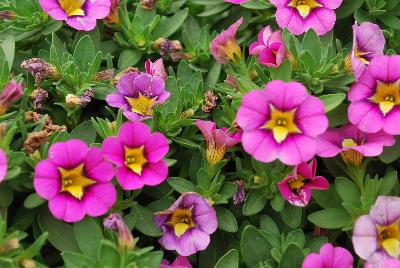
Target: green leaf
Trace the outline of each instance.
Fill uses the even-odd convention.
[[[350,222],[351,222],[351,218],[349,214],[344,209],[340,208],[331,208],[316,212],[315,212],[309,215],[308,218],[309,221],[320,227],[330,229],[334,229],[341,228],[345,226]]]
[[[278,226],[272,218],[267,215],[262,215],[260,218],[260,228],[274,235],[279,237],[280,236],[280,232]]]
[[[357,207],[361,206],[360,195],[360,193],[356,185],[351,181],[346,178],[342,177],[337,177],[335,180],[335,188],[338,194],[344,202],[347,202]]]
[[[190,11],[186,8],[174,14],[173,16],[169,17],[163,17],[155,30],[154,29],[153,35],[153,39],[155,40],[161,37],[163,38],[167,38],[177,31],[182,25],[185,21]]]
[[[42,247],[46,241],[48,236],[48,233],[46,232],[42,234],[22,253],[21,258],[25,258],[30,259],[34,258],[35,256],[39,254]]]
[[[238,250],[234,249],[231,249],[219,259],[214,268],[238,268],[239,266],[239,254]]]
[[[258,213],[263,210],[267,202],[266,198],[261,190],[253,190],[248,193],[248,194],[243,207],[243,214],[247,216],[253,215]]]
[[[387,26],[396,30],[400,30],[400,19],[397,17],[393,15],[386,14],[383,16],[379,16],[378,18]]]
[[[163,255],[163,253],[159,251],[152,251],[154,252],[149,252],[140,256],[140,259],[136,262],[138,268],[159,268],[162,261]]]
[[[90,258],[80,254],[73,252],[65,251],[61,253],[61,254],[64,264],[66,268],[90,268],[95,267],[97,266],[95,262]]]
[[[292,228],[296,228],[300,225],[302,217],[302,209],[301,207],[293,206],[288,203],[285,203],[285,207],[280,213],[282,219],[285,223],[287,225]]]
[[[314,30],[313,29],[309,29],[311,30],[308,30],[303,39],[303,41],[302,45],[304,50],[306,50],[311,53],[311,54],[318,63],[320,62],[321,56],[322,47],[321,42],[318,36]]]
[[[36,193],[33,193],[28,196],[27,197],[24,202],[24,207],[30,209],[35,208],[41,205],[45,202],[45,200],[39,197]]]
[[[191,141],[184,138],[178,137],[174,137],[173,140],[174,141],[180,145],[186,148],[191,149],[199,149],[200,147],[201,146],[197,143]]]
[[[217,214],[218,222],[218,228],[227,232],[231,232],[233,233],[237,232],[238,228],[238,226],[237,221],[235,217],[231,212],[231,211],[225,208],[218,206],[215,209]]]
[[[196,190],[196,186],[190,181],[180,177],[169,177],[167,181],[170,186],[178,192],[182,194],[182,193],[187,192],[195,192]]]
[[[336,93],[334,94],[330,94],[324,95],[319,97],[322,102],[323,100],[325,107],[325,111],[326,113],[331,111],[338,107],[345,99],[346,98],[346,94],[344,93]]]
[[[272,247],[256,227],[249,225],[244,228],[241,238],[240,246],[243,259],[247,266],[248,267],[256,267],[257,264],[268,259],[271,255],[271,251]]]
[[[282,80],[286,82],[287,82],[291,81],[292,73],[292,69],[291,64],[289,60],[287,60],[281,64],[278,68],[271,70],[272,72],[272,79],[275,80]]]
[[[395,145],[388,147],[384,147],[383,153],[379,156],[379,159],[386,164],[389,164],[393,162],[399,158],[400,156],[400,136],[395,137],[396,141]]]
[[[103,239],[103,235],[102,230],[98,223],[94,219],[90,217],[86,217],[85,219],[79,222],[74,223],[73,227],[75,238],[82,253],[86,254],[84,255],[96,259],[99,249],[101,239]]]
[[[109,241],[105,240],[102,240],[101,242],[99,254],[98,258],[100,263],[100,268],[120,267],[121,263],[121,257],[118,249],[114,244]]]
[[[301,248],[303,248],[305,244],[305,236],[303,230],[299,229],[297,230],[296,230],[289,232],[286,238],[286,245],[288,245],[292,243],[297,245]]]
[[[15,49],[15,43],[14,39],[12,35],[8,35],[0,45],[0,47],[4,53],[4,55],[9,67],[13,66],[14,57]]]
[[[73,56],[75,60],[81,71],[82,71],[86,72],[95,57],[95,48],[92,40],[88,35],[84,35],[78,42],[74,50],[74,52]]]
[[[89,119],[88,121],[84,121],[71,131],[70,136],[71,139],[79,139],[84,141],[89,145],[95,142],[97,133],[91,121]]]
[[[397,171],[393,170],[391,170],[387,172],[387,174],[382,178],[381,179],[381,184],[380,186],[378,195],[389,195],[396,183],[398,178],[398,174]]]
[[[119,57],[118,62],[118,68],[123,69],[127,68],[128,67],[133,66],[139,62],[142,57],[142,53],[139,50],[135,49],[127,49],[123,50]]]
[[[341,206],[341,203],[340,198],[335,190],[335,186],[331,184],[330,183],[329,188],[329,189],[321,191],[322,190],[312,190],[312,196],[315,201],[323,208],[327,209],[328,208],[336,208]]]
[[[158,237],[162,235],[162,231],[155,224],[153,220],[153,214],[151,210],[138,204],[135,204],[132,208],[131,214],[133,214],[133,217],[137,218],[135,228],[145,235],[147,235],[153,237]]]
[[[336,11],[337,20],[342,19],[351,15],[354,14],[355,11],[361,7],[364,2],[364,0],[344,0],[342,4]]]
[[[282,256],[281,260],[279,264],[279,268],[288,268],[301,267],[304,258],[304,254],[302,249],[298,246],[295,244],[290,244],[286,249]]]

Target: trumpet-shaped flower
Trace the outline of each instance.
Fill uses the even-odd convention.
[[[201,120],[197,120],[195,123],[202,133],[207,143],[207,152],[206,150],[207,161],[211,164],[216,164],[222,160],[227,150],[231,147],[235,145],[240,142],[241,138],[241,133],[239,132],[233,133],[229,133],[227,128],[217,129],[215,122]]]
[[[17,81],[13,79],[8,82],[3,89],[0,95],[0,115],[4,114],[10,106],[12,104],[22,98],[23,94],[23,88],[24,88],[22,83],[18,83]]]
[[[286,83],[279,80],[275,80],[270,82],[266,85],[264,90],[253,90],[245,95],[237,114],[237,122],[243,131],[242,142],[245,151],[250,154],[257,160],[263,162],[271,162],[277,159],[288,165],[296,165],[311,160],[314,156],[316,152],[316,142],[315,138],[326,130],[328,126],[328,120],[324,112],[324,105],[321,100],[308,94],[306,88],[301,84],[297,82]]]
[[[229,28],[218,35],[213,39],[210,45],[210,49],[211,53],[216,60],[217,61],[222,64],[226,64],[230,60],[235,63],[237,58],[241,58],[242,56],[241,49],[236,39],[236,33],[238,29],[243,22],[243,18],[240,19],[229,27]]]
[[[400,134],[400,124],[398,124],[398,118],[400,118],[400,56],[379,56],[372,59],[369,65],[357,82],[353,85],[348,94],[348,97],[351,102],[348,111],[349,121],[363,131],[370,133],[376,133],[382,130],[387,133],[392,135],[396,135]]]
[[[104,214],[112,207],[116,200],[116,191],[111,181],[114,175],[114,170],[111,164],[103,160],[100,149],[96,148],[89,148],[83,141],[74,139],[64,142],[59,142],[52,145],[48,152],[48,159],[41,161],[36,165],[34,179],[34,187],[38,195],[42,198],[48,200],[49,209],[55,218],[69,222],[74,222],[82,220],[86,214],[93,217],[100,216]]]
[[[157,104],[163,103],[170,97],[170,93],[165,90],[165,81],[160,77],[145,73],[133,72],[124,75],[119,78],[117,85],[117,92],[109,94],[106,98],[107,103],[112,107],[121,108],[124,110],[124,114],[130,121],[136,121],[151,117],[153,110],[153,106]]]
[[[164,259],[161,264],[160,267],[161,268],[193,268],[193,267],[187,257],[181,256],[177,256],[173,263],[171,264],[166,260]]]
[[[7,157],[4,151],[0,149],[0,182],[1,182],[5,179],[7,172]]]
[[[388,267],[390,266],[380,266],[389,259],[400,260],[400,197],[379,196],[371,210],[369,215],[365,215],[358,218],[355,224],[352,238],[354,249],[358,256],[367,261],[372,268]]]
[[[116,178],[123,189],[128,190],[140,189],[145,185],[153,186],[162,183],[167,178],[168,172],[168,167],[166,163],[162,158],[166,155],[169,150],[168,141],[163,134],[157,132],[151,133],[149,128],[146,124],[139,122],[130,122],[122,124],[117,137],[110,137],[104,140],[103,145],[103,154],[106,159],[117,165]]]
[[[270,0],[271,3],[275,5],[277,9],[276,14],[276,19],[278,24],[282,29],[287,28],[292,33],[296,35],[301,34],[313,28],[318,35],[323,35],[332,29],[336,20],[336,15],[334,9],[337,9],[341,4],[343,0]]]
[[[315,253],[312,253],[306,256],[305,260],[303,261],[302,268],[353,268],[353,264],[354,260],[350,252],[344,248],[340,247],[335,247],[329,243],[325,243],[320,249],[319,254]]]
[[[94,29],[96,26],[96,20],[105,18],[109,14],[110,10],[111,4],[110,0],[40,0],[39,2],[43,10],[51,17],[55,20],[60,20],[65,21],[68,25],[77,30],[89,31]]]
[[[156,213],[154,217],[154,220],[157,226],[163,230],[163,235],[159,240],[160,244],[167,250],[176,250],[179,255],[184,256],[188,256],[194,254],[207,248],[210,242],[210,235],[216,231],[218,223],[215,210],[211,206],[205,198],[194,192],[188,192],[183,194],[172,204],[170,208],[165,211]]]
[[[275,68],[279,66],[283,62],[286,57],[287,52],[285,46],[282,36],[281,30],[273,32],[269,25],[261,30],[258,36],[258,40],[250,45],[249,50],[250,55],[258,55],[259,62],[265,66]]]
[[[159,59],[157,59],[154,63],[150,60],[148,59],[145,63],[145,65],[146,73],[150,74],[154,76],[157,76],[163,79],[164,81],[167,80],[168,76],[164,66],[163,59],[161,58]]]

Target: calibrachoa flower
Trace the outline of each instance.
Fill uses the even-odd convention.
[[[271,0],[269,1],[277,7],[276,18],[278,24],[282,29],[287,27],[289,31],[296,35],[301,34],[313,28],[318,35],[323,35],[332,29],[336,20],[336,15],[334,9],[337,9],[341,4],[343,0]]]
[[[398,260],[400,257],[400,197],[379,196],[371,210],[369,215],[360,216],[355,223],[352,240],[355,251],[360,257],[368,262],[374,268],[388,259],[394,259]]]
[[[154,220],[157,226],[163,230],[163,235],[159,240],[160,244],[167,250],[176,250],[179,255],[186,256],[194,254],[207,248],[210,242],[210,235],[216,231],[218,223],[215,210],[211,206],[205,198],[194,192],[188,192],[183,194],[172,204],[170,208],[165,211],[156,213],[154,217]]]
[[[229,27],[229,28],[218,35],[213,39],[210,45],[210,49],[211,53],[215,59],[217,61],[222,64],[226,64],[230,60],[236,64],[236,57],[241,58],[242,56],[241,49],[236,39],[236,33],[238,29],[243,22],[243,18],[240,19]]]
[[[381,30],[378,25],[369,22],[365,22],[360,25],[355,24],[353,27],[353,46],[351,56],[351,63],[354,74],[357,80],[359,79],[369,64],[369,63],[374,57],[383,55],[385,43],[385,39]]]
[[[196,120],[195,124],[199,128],[203,135],[207,143],[207,148],[206,152],[207,160],[210,164],[216,164],[221,161],[224,157],[226,151],[231,147],[235,145],[240,142],[241,138],[241,133],[239,132],[233,133],[229,133],[227,128],[216,129],[216,122],[200,120]]]
[[[353,257],[349,251],[344,248],[340,247],[335,247],[329,243],[325,243],[320,249],[319,254],[313,253],[309,254],[305,259],[302,264],[302,268],[353,268],[353,261],[354,263]]]
[[[0,149],[0,182],[1,182],[5,179],[7,172],[7,157],[4,151]]]
[[[124,75],[119,79],[116,87],[118,92],[110,94],[105,98],[107,102],[111,107],[122,108],[124,111],[124,115],[132,121],[136,121],[151,117],[153,112],[152,107],[157,104],[163,103],[170,97],[170,93],[165,90],[165,81],[160,77],[145,73],[137,72],[133,72]]]
[[[22,83],[20,83],[13,79],[8,82],[3,89],[0,95],[0,115],[4,114],[11,105],[12,104],[22,98],[23,94],[23,89],[24,87]]]
[[[282,32],[281,30],[273,32],[269,25],[261,30],[258,36],[258,40],[250,45],[249,50],[250,55],[258,55],[259,62],[265,66],[275,68],[279,66],[283,62],[286,57],[286,53],[287,53],[284,42],[282,38]]]
[[[160,267],[161,268],[191,268],[193,267],[187,257],[181,256],[177,256],[173,263],[171,264],[166,260],[164,259],[161,264]]]
[[[399,268],[400,266],[400,260],[392,259],[387,259],[377,263],[371,264],[367,262],[364,267],[365,268]]]
[[[400,116],[400,56],[379,56],[372,59],[368,67],[358,81],[353,85],[348,94],[348,97],[351,102],[348,111],[349,121],[363,131],[370,133],[375,133],[381,130],[389,134],[394,135],[400,134],[400,124],[397,123]]]
[[[316,142],[315,138],[326,130],[328,126],[328,120],[324,112],[324,105],[321,100],[313,96],[308,95],[306,88],[301,84],[297,82],[286,83],[279,80],[275,80],[270,82],[266,85],[264,90],[254,90],[244,95],[242,103],[237,114],[237,123],[243,129],[242,143],[245,151],[250,154],[257,160],[263,162],[271,162],[277,159],[288,165],[296,165],[311,160],[314,156],[316,152]]]
[[[109,14],[110,10],[111,4],[110,0],[39,0],[40,4],[43,10],[51,17],[55,20],[61,20],[66,22],[70,26],[77,30],[89,31],[94,29],[96,26],[96,20],[105,18]]]
[[[361,131],[355,125],[347,124],[339,128],[333,128],[329,129],[324,133],[318,137],[318,144],[317,155],[321,157],[333,157],[340,154],[345,163],[352,162],[355,166],[360,167],[364,156],[369,157],[379,156],[383,151],[383,146],[390,146],[394,145],[395,141],[394,137],[382,131],[375,133],[366,133]]]
[[[316,176],[317,161],[314,159],[308,164],[305,162],[300,164],[295,167],[291,174],[278,184],[278,187],[284,199],[288,201],[291,205],[303,207],[307,205],[311,199],[311,190],[314,189],[321,190],[325,190],[329,188],[329,183],[324,177],[320,176]]]
[[[82,220],[86,214],[93,217],[97,217],[103,215],[112,207],[116,200],[116,191],[111,181],[114,175],[114,170],[111,164],[103,160],[100,148],[90,148],[81,140],[74,139],[64,142],[59,142],[54,144],[49,148],[47,160],[42,160],[36,165],[34,179],[34,187],[38,195],[44,199],[48,200],[50,212],[58,219],[68,222],[74,222]]]
[[[117,165],[116,178],[123,189],[128,190],[140,189],[145,185],[155,186],[161,183],[167,178],[168,172],[168,167],[166,162],[162,158],[166,155],[169,150],[168,141],[163,134],[157,132],[151,133],[149,128],[146,124],[139,122],[130,122],[122,124],[117,137],[110,137],[104,140],[103,145],[103,154],[105,158]]]
[[[122,250],[126,247],[129,251],[133,249],[135,245],[135,241],[130,230],[128,228],[120,215],[115,213],[111,213],[108,217],[104,219],[103,224],[105,228],[118,232],[118,242],[120,250]]]
[[[163,59],[161,58],[159,59],[157,59],[154,63],[150,60],[148,59],[145,63],[145,65],[146,73],[150,74],[154,76],[157,76],[163,79],[164,81],[167,80],[168,76],[164,66]]]

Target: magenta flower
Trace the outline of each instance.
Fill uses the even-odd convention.
[[[382,261],[377,263],[371,264],[367,262],[364,267],[365,268],[399,268],[400,266],[400,260],[392,259],[386,259]]]
[[[325,243],[320,249],[320,253],[318,254],[314,253],[308,254],[303,262],[302,268],[353,268],[353,261],[354,263],[353,257],[350,252],[346,249],[341,247],[335,247],[329,243]]]
[[[163,236],[159,239],[159,243],[167,250],[176,250],[179,255],[186,256],[194,254],[207,248],[210,242],[210,235],[216,231],[218,223],[215,210],[211,206],[205,198],[194,192],[188,192],[183,194],[172,204],[170,208],[165,211],[156,213],[154,217],[154,220],[157,226],[163,230]]]
[[[296,166],[292,172],[292,173],[279,183],[278,182],[278,187],[284,199],[288,201],[291,205],[303,207],[308,205],[308,204],[311,199],[311,189],[323,190],[327,190],[329,187],[329,183],[324,177],[320,176],[316,176],[317,161],[314,159],[308,164],[304,162]]]
[[[271,3],[275,5],[277,9],[276,14],[276,19],[278,24],[282,29],[287,28],[292,33],[296,35],[301,34],[313,28],[318,35],[323,35],[332,29],[336,20],[336,15],[334,9],[337,9],[341,4],[343,0],[270,0]]]
[[[120,129],[117,137],[110,137],[104,140],[102,153],[106,159],[117,165],[116,178],[123,189],[128,190],[140,189],[145,185],[154,186],[160,184],[167,178],[168,172],[168,167],[166,162],[162,158],[168,153],[169,149],[168,141],[163,134],[157,132],[151,133],[149,128],[146,124],[139,122],[129,122],[123,124]]]
[[[229,28],[218,35],[213,39],[210,45],[210,49],[211,53],[215,59],[217,61],[222,64],[226,64],[230,60],[236,64],[236,57],[241,58],[242,56],[241,49],[236,39],[236,33],[238,29],[243,22],[243,18],[240,19],[229,27]]]
[[[381,30],[378,25],[369,22],[365,22],[360,25],[353,25],[353,47],[351,55],[351,60],[352,68],[357,81],[361,76],[369,64],[369,63],[374,57],[383,55],[385,43],[385,39]]]
[[[0,95],[0,115],[4,114],[11,105],[12,104],[22,98],[23,94],[23,89],[24,87],[22,83],[18,83],[15,79],[11,79],[5,86],[2,91]]]
[[[242,143],[245,151],[250,154],[257,160],[263,162],[271,162],[278,159],[287,165],[296,165],[311,160],[314,156],[316,152],[316,142],[315,138],[326,130],[328,126],[328,120],[324,112],[324,105],[321,100],[313,96],[308,95],[306,88],[301,84],[297,82],[286,83],[279,80],[275,80],[270,82],[266,85],[264,90],[253,90],[244,95],[242,103],[237,114],[237,123],[243,129]]]
[[[7,166],[8,168],[7,161],[7,156],[5,152],[1,149],[0,150],[0,182],[1,182],[5,179],[7,172]]]
[[[347,124],[339,128],[333,128],[328,130],[317,138],[318,144],[317,155],[321,157],[333,157],[340,154],[346,163],[350,161],[358,167],[360,168],[363,156],[370,157],[379,156],[383,151],[383,146],[390,146],[394,145],[395,141],[394,137],[382,131],[375,133],[366,133],[361,131],[355,125]]]
[[[246,2],[249,0],[225,0],[223,1],[235,4],[241,4]]]
[[[142,120],[152,116],[153,108],[154,105],[163,103],[170,97],[170,93],[165,90],[165,81],[160,77],[145,73],[137,72],[133,72],[124,75],[118,80],[117,87],[117,92],[109,94],[106,98],[107,103],[112,107],[121,108],[124,110],[124,114],[129,120],[134,121]]]
[[[394,135],[400,134],[400,124],[398,124],[398,118],[400,118],[400,56],[379,56],[372,59],[368,67],[358,81],[353,85],[348,94],[348,97],[351,102],[348,111],[349,121],[363,131],[370,133],[375,133],[381,130],[389,134]]]
[[[213,165],[219,163],[224,157],[226,151],[231,147],[235,145],[240,142],[241,138],[241,133],[239,132],[233,133],[229,133],[227,128],[216,129],[216,122],[200,120],[196,120],[195,124],[200,130],[205,138],[207,145],[207,149],[206,154],[208,162]]]
[[[177,256],[173,263],[171,264],[166,260],[164,259],[161,264],[160,267],[161,268],[193,268],[193,267],[187,257],[181,256]]]
[[[34,179],[34,187],[38,195],[42,198],[48,200],[49,209],[55,218],[69,222],[74,222],[82,220],[86,214],[92,217],[97,217],[103,215],[112,207],[116,200],[116,191],[111,181],[114,175],[114,170],[111,164],[103,160],[100,149],[96,148],[89,148],[83,141],[74,139],[69,141],[56,143],[51,146],[48,152],[48,159],[41,161],[36,165]]]
[[[250,55],[259,55],[259,62],[265,66],[275,68],[279,66],[283,62],[286,57],[287,50],[286,50],[284,42],[282,36],[281,30],[273,32],[272,31],[270,26],[268,26],[263,28],[260,32],[258,36],[258,40],[250,45],[249,50]]]
[[[96,26],[96,20],[105,18],[109,14],[110,10],[111,4],[110,0],[38,0],[43,10],[51,17],[55,20],[60,20],[65,21],[68,25],[77,30],[89,31],[94,29]]]
[[[367,261],[372,267],[376,268],[387,260],[392,259],[399,260],[400,256],[400,197],[379,196],[371,210],[369,215],[364,215],[358,218],[355,224],[352,238],[354,249],[358,256]]]
[[[147,73],[154,76],[157,76],[163,79],[164,81],[167,80],[168,76],[164,66],[163,59],[161,58],[159,59],[157,59],[154,63],[149,60],[149,59],[145,62],[145,66],[146,72]]]

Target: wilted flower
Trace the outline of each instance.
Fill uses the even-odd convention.
[[[0,20],[12,20],[16,18],[16,13],[14,11],[6,10],[1,10],[0,13]]]
[[[49,136],[47,131],[41,130],[42,131],[37,131],[29,133],[24,143],[23,148],[25,152],[29,155],[34,153],[34,152],[40,148],[41,144],[43,144],[48,141],[48,136]]]
[[[303,207],[307,205],[311,199],[311,189],[323,190],[327,190],[329,187],[329,183],[324,177],[320,176],[316,176],[317,161],[314,159],[309,163],[304,162],[296,166],[290,175],[288,175],[285,179],[278,183],[278,187],[284,199],[288,201],[291,205]]]
[[[106,24],[120,24],[118,9],[119,9],[119,0],[111,0],[111,6],[110,11],[107,17],[104,19]]]
[[[22,83],[20,83],[13,79],[9,81],[3,89],[0,95],[0,115],[4,114],[6,112],[10,105],[22,98],[23,94],[23,89],[24,87]]]
[[[145,62],[145,66],[146,72],[147,73],[154,76],[157,76],[163,79],[164,81],[167,80],[168,76],[164,66],[163,59],[161,58],[159,59],[157,59],[154,63],[149,59]]]
[[[0,150],[0,182],[1,182],[5,179],[7,172],[7,156],[5,152],[1,149]]]
[[[115,213],[113,213],[103,220],[103,224],[105,228],[118,232],[118,242],[120,250],[122,250],[126,247],[129,251],[133,249],[135,245],[135,241],[130,230],[128,228],[120,215]]]
[[[172,53],[177,52],[182,50],[182,46],[179,40],[171,40],[163,38],[159,38],[154,42],[153,47],[156,50],[160,49],[160,55],[164,56]]]
[[[35,79],[35,83],[39,83],[43,80],[49,78],[53,80],[58,80],[60,79],[60,75],[55,66],[39,58],[31,58],[31,59],[23,61],[21,65],[22,68],[30,72],[34,78]]]
[[[258,55],[259,62],[265,66],[274,68],[279,67],[286,57],[287,52],[285,46],[282,36],[282,32],[281,30],[273,32],[269,25],[261,30],[258,36],[258,40],[250,45],[249,50],[250,55]]]
[[[302,268],[353,268],[353,264],[354,260],[352,255],[347,249],[340,247],[335,247],[329,243],[325,243],[320,249],[320,254],[312,253],[306,256],[305,260],[303,261]]]
[[[111,182],[114,175],[114,170],[111,164],[103,160],[100,148],[90,148],[81,140],[74,139],[64,142],[59,142],[55,143],[49,148],[48,155],[48,159],[40,161],[36,166],[33,184],[38,195],[42,198],[48,200],[48,205],[51,212],[55,218],[69,222],[74,222],[82,220],[86,214],[92,217],[97,217],[103,215],[112,207],[116,200],[116,190]]]
[[[162,262],[160,266],[160,268],[193,268],[193,267],[187,257],[181,256],[177,256],[173,263],[171,265],[165,258]]]
[[[140,189],[145,185],[155,186],[163,182],[167,178],[168,172],[168,167],[166,162],[162,158],[168,153],[169,149],[168,141],[163,134],[157,132],[151,133],[149,128],[146,124],[139,122],[127,122],[122,125],[120,129],[117,137],[110,137],[104,140],[103,145],[103,156],[108,160],[117,165],[116,178],[123,189],[128,190]]]
[[[65,21],[68,25],[77,30],[89,31],[94,29],[96,26],[96,20],[105,18],[110,12],[111,3],[110,0],[38,0],[43,10],[51,17],[55,20],[60,20]]]
[[[379,156],[383,151],[383,146],[390,146],[394,145],[395,141],[394,137],[385,133],[382,131],[375,133],[366,133],[361,131],[355,125],[347,124],[339,128],[331,128],[317,138],[318,144],[317,155],[321,157],[333,157],[340,154],[346,163],[351,162],[356,166],[360,167],[364,156],[369,157]]]
[[[114,69],[106,69],[108,70],[101,71],[97,73],[96,74],[93,78],[94,81],[108,81],[113,79],[114,75]]]
[[[205,103],[202,108],[202,111],[206,113],[210,113],[216,106],[217,104],[218,96],[213,93],[213,91],[209,90],[208,89],[204,95],[204,101]]]
[[[365,215],[358,218],[355,224],[352,238],[354,249],[358,256],[367,261],[374,268],[383,267],[387,268],[389,266],[381,266],[386,260],[391,259],[399,260],[400,256],[400,197],[379,196],[371,210],[369,215]]]
[[[141,0],[141,7],[144,9],[153,9],[156,4],[157,0]]]
[[[151,117],[153,110],[153,106],[157,104],[163,103],[170,97],[170,93],[165,90],[165,81],[159,77],[144,73],[136,72],[130,73],[123,76],[118,80],[117,87],[117,92],[109,94],[106,98],[107,103],[112,107],[121,108],[124,110],[124,114],[130,121],[136,121]]]
[[[243,203],[245,199],[246,195],[245,194],[244,185],[244,181],[242,180],[238,180],[234,182],[237,184],[237,190],[233,197],[234,205],[238,206],[239,205]]]
[[[229,133],[227,128],[223,128],[219,129],[216,128],[216,123],[211,121],[196,120],[195,124],[199,128],[203,135],[207,143],[207,147],[206,154],[208,162],[213,165],[219,163],[223,159],[226,152],[229,148],[235,145],[240,142],[241,138],[241,133],[238,132],[234,133]]]
[[[186,256],[192,255],[199,251],[206,249],[210,242],[210,235],[216,231],[218,223],[215,210],[210,205],[207,200],[198,194],[193,192],[188,192],[183,194],[172,204],[170,208],[165,211],[156,213],[154,217],[154,220],[157,226],[163,230],[163,235],[159,240],[160,244],[167,250],[176,250],[179,255]]]
[[[218,35],[213,39],[210,45],[210,49],[211,53],[215,59],[217,61],[222,64],[226,64],[230,60],[236,64],[236,57],[241,58],[242,56],[241,49],[236,39],[236,33],[238,29],[243,22],[243,18],[240,19],[229,27],[229,28]]]
[[[295,82],[288,83],[278,80],[273,80],[266,85],[264,90],[253,90],[244,95],[242,103],[238,111],[236,121],[243,131],[242,142],[245,151],[250,154],[257,160],[263,162],[271,162],[278,159],[287,165],[296,165],[310,160],[314,157],[317,148],[316,137],[326,131],[328,123],[323,102],[317,98],[308,94],[307,90],[301,83]]]
[[[282,29],[287,28],[292,33],[296,35],[301,34],[313,28],[318,35],[323,35],[332,29],[336,20],[336,15],[334,9],[337,9],[341,4],[343,0],[289,0],[270,0],[271,3],[275,5],[277,9],[276,14],[276,19],[278,24]]]
[[[68,94],[66,97],[65,101],[68,107],[73,108],[78,106],[82,107],[86,106],[90,101],[91,103],[91,99],[94,95],[94,90],[90,88],[86,91],[85,91],[83,95],[79,96],[72,94]]]

